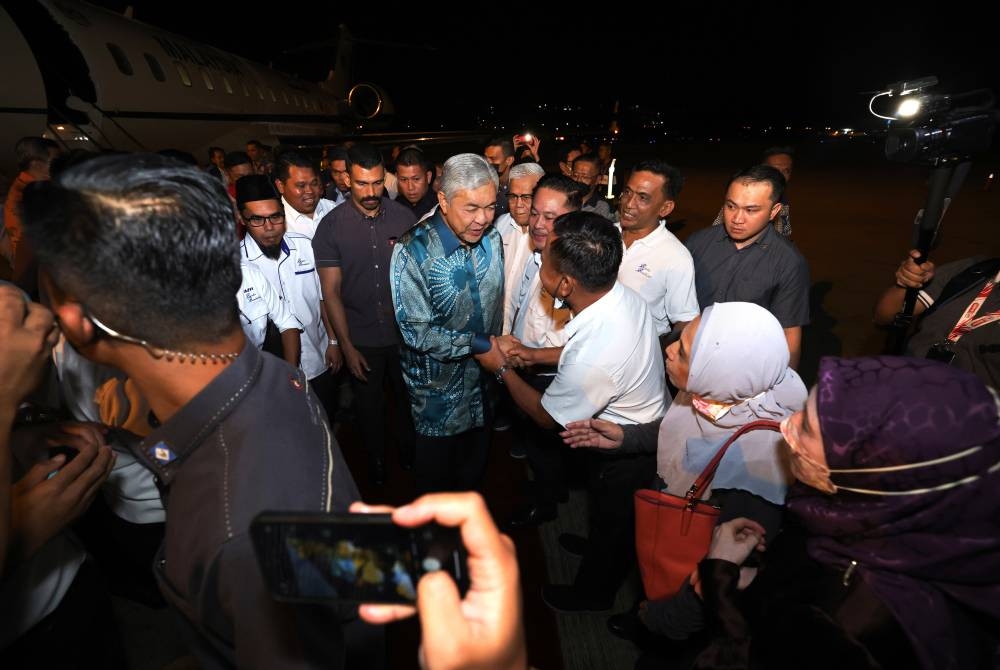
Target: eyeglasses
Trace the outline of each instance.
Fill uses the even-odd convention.
[[[570,175],[571,178],[575,180],[584,180],[589,181],[593,180],[597,178],[597,174],[588,174],[584,173],[572,172]]]
[[[515,201],[519,201],[524,204],[530,204],[533,198],[533,194],[522,194],[508,193],[507,196],[508,200]]]
[[[244,217],[245,222],[252,227],[259,227],[264,225],[267,220],[273,225],[277,225],[285,221],[285,214],[282,212],[278,212],[273,214],[265,216],[253,215]]]

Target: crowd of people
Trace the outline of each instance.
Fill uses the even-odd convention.
[[[996,390],[1000,262],[976,258],[936,268],[913,251],[875,307],[876,323],[891,322],[908,291],[919,291],[916,328],[904,357],[824,358],[811,392],[797,374],[810,285],[807,261],[793,242],[786,186],[793,167],[793,150],[778,146],[729,179],[718,220],[681,242],[665,225],[684,187],[681,171],[658,157],[617,170],[620,189],[613,209],[601,191],[615,185],[610,146],[561,150],[556,171],[545,171],[537,138],[492,139],[481,154],[457,153],[437,168],[420,147],[402,147],[388,165],[380,150],[364,142],[329,149],[321,166],[297,150],[273,151],[253,140],[243,152],[211,148],[208,171],[172,154],[63,155],[47,140],[26,137],[16,147],[22,170],[4,208],[15,284],[0,286],[0,661],[3,666],[124,667],[105,584],[110,572],[134,585],[134,598],[171,606],[190,652],[203,667],[380,667],[386,662],[383,623],[420,614],[423,664],[430,668],[527,668],[515,545],[498,530],[481,495],[494,429],[511,429],[512,456],[525,459],[532,480],[506,529],[533,527],[553,520],[571,487],[587,492],[589,534],[559,536],[560,550],[583,558],[572,584],[545,584],[544,603],[559,613],[608,612],[636,562],[634,493],[645,488],[682,496],[722,444],[752,421],[780,422],[781,430],[741,434],[723,458],[705,499],[721,512],[709,552],[675,595],[640,602],[607,622],[617,635],[649,634],[641,667],[992,668],[1000,658],[1000,403]],[[299,604],[275,600],[267,590],[248,529],[262,511],[391,513],[395,523],[413,528],[429,521],[460,528],[471,584],[464,596],[443,572],[428,573],[416,585],[416,606]],[[385,459],[393,450],[422,497],[396,510],[363,504],[332,427],[349,402],[368,461],[367,476],[374,487],[389,486]]]

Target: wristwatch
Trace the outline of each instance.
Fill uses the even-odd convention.
[[[496,370],[495,375],[497,382],[504,385],[503,375],[510,369],[510,365],[504,364]]]

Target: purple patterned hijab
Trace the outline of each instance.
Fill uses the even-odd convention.
[[[832,473],[831,480],[839,486],[889,492],[926,491],[901,495],[871,495],[840,490],[827,496],[799,483],[788,492],[788,509],[799,517],[810,536],[807,546],[810,557],[827,566],[843,571],[856,560],[855,572],[903,625],[923,668],[955,668],[957,634],[947,608],[948,600],[959,603],[996,626],[1000,625],[1000,430],[997,395],[975,375],[934,361],[889,357],[851,359],[825,358],[820,362],[817,407],[828,466],[833,470],[867,469],[937,461],[929,466],[875,473]]]

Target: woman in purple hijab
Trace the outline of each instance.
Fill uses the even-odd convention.
[[[783,432],[790,447],[792,471],[800,482],[788,491],[787,502],[791,527],[767,551],[761,572],[747,591],[737,591],[738,566],[758,545],[762,533],[753,522],[740,518],[719,526],[708,557],[700,566],[702,592],[720,635],[700,657],[696,667],[918,668],[940,670],[1000,667],[1000,424],[997,393],[972,374],[934,361],[889,357],[821,360],[818,383],[803,410],[783,422]]]

